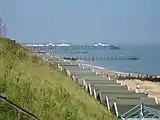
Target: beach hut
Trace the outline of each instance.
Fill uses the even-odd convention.
[[[120,98],[127,98],[125,99],[134,98],[132,99],[138,98],[136,99],[140,98],[138,99],[143,98],[148,98],[148,96],[142,93],[138,93],[130,92],[126,93],[128,92],[124,93],[116,93],[102,92],[98,92],[98,94],[100,97],[101,101],[105,101],[106,99],[106,95],[107,97]]]
[[[98,99],[102,102],[106,104],[108,109],[110,109],[110,107],[108,107],[113,105],[113,102],[111,101],[107,102],[109,101],[107,99],[111,97],[111,98],[115,98],[118,99],[116,98],[127,99],[137,99],[144,98],[148,98],[148,96],[142,93],[127,92],[125,93],[115,93],[111,92],[113,93],[109,92],[98,92],[97,97],[100,97]]]
[[[141,99],[133,98],[125,99],[127,98],[123,99],[125,98],[115,98],[109,97],[109,103],[113,103],[113,106],[110,106],[112,112],[116,114],[117,118],[119,116],[121,116],[132,109],[133,108],[138,105],[142,103],[147,106],[153,106],[158,105],[155,101],[155,99],[153,98],[139,98]],[[131,116],[129,117],[135,116],[140,113],[135,113]]]
[[[116,82],[118,81],[115,80],[86,80],[85,78],[85,82],[88,84],[94,84],[92,85],[96,84],[100,84],[111,85],[120,86],[122,84]]]
[[[91,92],[97,95],[99,94],[97,93],[101,91],[102,92],[118,93],[123,93],[128,92],[127,86],[126,85],[122,86],[117,86],[113,85],[109,86],[105,84],[104,85],[100,85],[96,84],[98,85],[93,84],[95,85],[91,84]]]

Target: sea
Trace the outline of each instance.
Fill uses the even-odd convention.
[[[135,56],[139,57],[139,60],[105,60],[95,61],[93,64],[102,66],[103,67],[117,71],[128,72],[139,73],[155,75],[160,75],[160,45],[123,45],[122,44],[121,49],[117,50],[109,50],[102,53],[100,53],[104,55],[115,56],[123,55],[126,56]]]
[[[139,57],[139,60],[118,60],[112,59],[114,60],[108,59],[101,59],[88,61],[89,64],[96,66],[98,66],[115,71],[124,72],[139,73],[153,75],[160,75],[160,45],[154,44],[145,44],[137,45],[133,44],[128,45],[128,44],[126,45],[122,45],[121,44],[120,49],[116,50],[111,49],[101,50],[94,50],[86,51],[89,53],[81,54],[72,54],[72,56],[77,57],[87,57],[91,56],[98,57],[107,56],[107,57],[126,56],[135,56]],[[65,54],[61,54],[61,56],[65,56]],[[74,52],[76,52],[75,50]]]

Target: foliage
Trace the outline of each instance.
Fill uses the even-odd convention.
[[[14,102],[35,115],[41,120],[111,120],[115,118],[109,113],[105,110],[104,106],[102,106],[97,103],[90,97],[77,85],[72,82],[69,78],[59,71],[57,67],[46,62],[36,56],[30,55],[27,50],[23,48],[19,45],[12,41],[6,38],[0,38],[0,68],[1,72],[0,77],[0,92],[4,92],[8,97],[10,99],[14,101]],[[7,120],[11,120],[16,117],[17,112],[3,103],[1,101],[0,106],[0,119]],[[29,119],[22,117],[25,115],[21,114],[22,120]]]

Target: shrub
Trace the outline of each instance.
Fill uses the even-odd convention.
[[[105,110],[105,108],[97,103],[75,84],[66,76],[58,70],[57,66],[50,63],[44,61],[36,56],[30,55],[26,49],[15,43],[16,42],[5,38],[0,38],[0,54],[0,68],[1,72],[0,77],[0,91],[6,93],[9,99],[13,100],[14,102],[30,112],[36,115],[39,119],[44,120],[106,120],[115,119],[110,113]],[[1,107],[0,108],[0,117],[4,120],[11,120],[16,117],[17,117],[18,113],[16,110],[14,110],[3,103],[4,104],[0,103]],[[20,113],[21,119],[27,120],[29,119],[25,114]]]

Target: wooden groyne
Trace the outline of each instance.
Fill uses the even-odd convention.
[[[108,56],[89,56],[91,57],[87,56],[89,57],[63,57],[63,59],[72,60],[90,60],[88,61],[93,60],[91,61],[98,60],[138,60],[141,58],[134,56],[121,56],[115,57],[117,56],[110,56],[112,57]]]
[[[132,79],[130,80],[137,79],[144,81],[160,82],[160,76],[154,75],[143,74],[139,74],[125,73],[117,73],[115,74],[118,79],[119,80]]]

